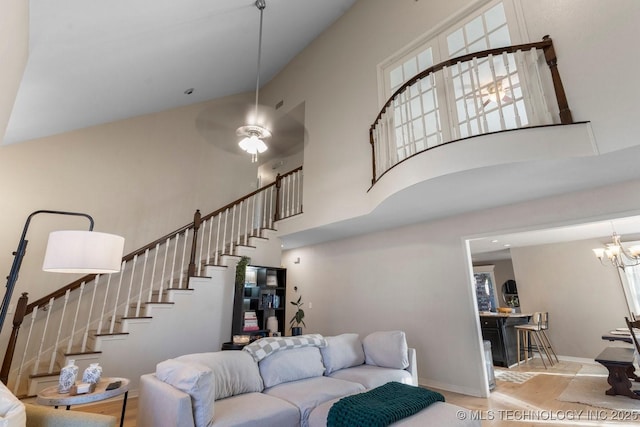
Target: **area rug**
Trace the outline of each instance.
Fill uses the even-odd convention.
[[[591,406],[616,410],[635,410],[640,411],[640,400],[635,400],[625,396],[611,396],[604,394],[610,387],[607,381],[608,373],[607,369],[598,365],[584,365],[561,394],[556,399],[560,401],[579,403]],[[640,383],[632,382],[632,388],[636,389],[640,388]]]
[[[513,383],[522,384],[536,375],[536,372],[522,372],[507,370],[495,370],[495,373],[494,373],[496,380],[511,382]]]

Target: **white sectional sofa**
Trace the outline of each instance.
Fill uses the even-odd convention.
[[[316,334],[295,337],[263,338],[240,350],[185,355],[158,363],[155,373],[141,376],[137,427],[206,427],[210,426],[311,427],[325,426],[332,405],[343,397],[364,392],[390,382],[417,386],[417,372],[415,350],[407,347],[404,333],[400,331],[374,332],[361,340],[357,334],[344,334],[327,338]],[[478,426],[479,422],[458,415],[463,408],[443,402],[436,402],[410,417],[391,424],[404,426],[419,425]]]

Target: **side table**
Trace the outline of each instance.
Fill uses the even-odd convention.
[[[104,400],[124,394],[122,410],[120,422],[120,427],[123,426],[129,387],[129,379],[125,378],[111,377],[101,378],[93,392],[75,395],[65,394],[58,393],[58,386],[50,386],[40,391],[37,396],[36,403],[42,405],[53,406],[57,408],[59,406],[65,406],[68,411],[72,405],[85,404]],[[119,380],[121,383],[118,388],[110,390],[105,390],[108,385]]]

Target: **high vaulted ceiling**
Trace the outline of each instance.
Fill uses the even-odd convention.
[[[57,0],[53,1],[32,1],[30,5],[30,55],[3,143],[10,144],[231,95],[255,90],[260,13],[253,0],[119,0],[104,2],[92,0]],[[355,0],[265,0],[262,57],[260,83],[265,84],[293,58],[351,7]]]

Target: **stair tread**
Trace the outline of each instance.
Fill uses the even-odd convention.
[[[112,336],[125,335],[129,335],[129,333],[127,332],[115,332],[113,333],[106,333],[94,334],[94,336]]]
[[[30,374],[29,377],[30,379],[47,377],[52,376],[58,376],[60,375],[60,371],[58,370],[59,371],[54,371],[50,373],[44,372],[34,374]]]
[[[123,320],[130,319],[151,319],[154,317],[150,316],[124,316],[119,319],[125,319]]]
[[[82,352],[78,351],[79,352],[74,352],[64,353],[65,356],[74,356],[83,355],[100,354],[103,352],[101,351],[86,351]]]

